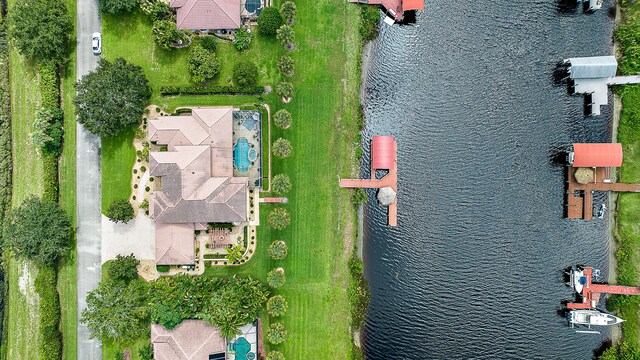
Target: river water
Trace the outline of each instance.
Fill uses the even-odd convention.
[[[386,209],[371,201],[365,206],[365,269],[373,295],[364,332],[364,346],[368,359],[588,359],[610,335],[575,334],[557,312],[563,300],[572,297],[572,291],[562,283],[561,269],[574,263],[587,264],[608,272],[609,226],[606,220],[583,221],[563,219],[564,168],[559,153],[573,142],[605,142],[611,140],[611,107],[605,107],[600,117],[584,118],[582,96],[569,96],[565,85],[554,83],[553,71],[557,62],[567,57],[611,54],[613,21],[609,16],[610,0],[596,14],[560,11],[554,0],[515,1],[462,1],[426,0],[426,11],[418,15],[415,26],[384,26],[380,37],[374,42],[372,56],[365,79],[365,117],[363,173],[368,176],[369,140],[372,135],[394,134],[399,144],[398,228],[386,227]],[[600,193],[594,202],[601,203],[606,198]]]

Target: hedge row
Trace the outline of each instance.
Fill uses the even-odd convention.
[[[58,177],[58,157],[54,155],[48,154],[42,154],[43,166],[43,174],[44,186],[42,198],[45,200],[56,202],[58,201],[58,190],[59,186]]]
[[[35,289],[38,294],[40,299],[39,310],[39,333],[40,341],[38,342],[39,354],[39,360],[55,360],[60,359],[62,350],[62,335],[59,329],[61,314],[59,296],[57,290],[57,274],[55,268],[50,266],[41,266],[34,283]]]
[[[203,95],[216,94],[239,95],[260,95],[264,93],[264,86],[246,86],[244,87],[236,86],[165,86],[160,89],[161,94],[165,96],[170,95]]]
[[[58,67],[52,63],[47,63],[45,64],[39,64],[38,68],[39,80],[39,87],[41,98],[41,107],[52,109],[60,107],[60,99],[59,82]]]
[[[3,227],[3,221],[7,212],[11,208],[12,170],[11,118],[10,103],[9,65],[7,48],[5,37],[4,27],[0,25],[0,231]],[[7,343],[2,341],[8,332],[7,320],[4,313],[8,291],[8,287],[5,287],[5,277],[2,267],[0,266],[0,300],[0,343]],[[6,346],[1,348],[0,355],[1,358],[6,358]]]

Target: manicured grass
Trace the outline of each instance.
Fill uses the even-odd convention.
[[[292,112],[294,123],[289,130],[273,129],[272,140],[281,136],[292,140],[293,154],[289,159],[273,161],[273,174],[286,173],[291,177],[293,188],[287,196],[290,202],[283,206],[289,210],[292,220],[291,226],[283,231],[272,231],[267,224],[267,214],[275,205],[262,205],[256,252],[247,264],[231,268],[208,268],[205,276],[228,276],[242,273],[265,281],[267,272],[277,266],[284,266],[288,284],[274,293],[285,295],[289,304],[289,313],[281,319],[288,331],[287,339],[282,345],[266,347],[282,350],[288,359],[348,359],[352,348],[348,329],[349,308],[346,292],[349,282],[347,263],[353,248],[353,207],[350,201],[351,192],[338,189],[337,176],[353,175],[357,168],[354,152],[356,146],[360,40],[358,35],[359,9],[342,0],[299,0],[296,24],[296,50],[291,54],[296,62],[296,75],[292,80],[296,93],[291,103],[285,105],[271,95],[264,100],[271,105],[272,113],[283,107]],[[171,68],[158,68],[157,49],[151,63],[145,66],[152,40],[139,26],[132,25],[128,33],[124,29],[130,26],[126,19],[104,18],[105,53],[108,58],[123,57],[144,67],[156,93],[159,85],[183,85],[188,76],[179,67],[184,62],[183,54],[176,52],[174,62],[162,57],[162,64]],[[228,106],[238,103],[224,97],[210,96],[158,99],[157,93],[153,100],[169,107],[195,105],[217,105],[222,98]],[[255,57],[268,63],[259,63],[264,72],[265,81],[273,78],[272,86],[279,80],[271,70],[284,52],[281,46],[275,45]],[[272,240],[284,239],[289,244],[289,257],[283,261],[271,261],[266,250]],[[103,358],[111,358],[117,345],[104,343]],[[134,43],[119,43],[123,37]],[[121,168],[116,174],[128,175]],[[270,319],[264,318],[266,326]]]
[[[29,139],[34,112],[39,102],[38,82],[34,67],[26,61],[13,49],[10,53],[10,69],[11,91],[13,170],[12,191],[12,205],[16,206],[29,196],[41,194],[43,189],[43,169],[41,157],[30,144]],[[7,359],[33,359],[37,357],[38,347],[38,314],[37,301],[38,297],[33,287],[33,282],[37,273],[36,266],[27,261],[18,260],[12,257],[8,267],[9,285],[8,318],[9,329]]]
[[[622,193],[618,195],[615,233],[617,250],[616,255],[618,284],[640,286],[640,215],[640,194]],[[624,159],[621,169],[621,182],[630,183],[640,183],[640,121],[638,117],[640,109],[640,89],[636,86],[623,86],[620,90],[622,105],[622,112],[620,118],[618,141],[623,144]],[[610,302],[620,310],[620,316],[626,320],[622,325],[624,340],[635,346],[640,346],[640,299],[633,297],[621,297]],[[628,24],[639,21],[640,4],[623,3],[622,11]],[[625,48],[625,42],[620,45],[623,54],[636,59],[637,47],[632,47]],[[628,65],[623,59],[621,70],[637,73],[640,68],[634,69],[632,65],[633,61]]]
[[[74,85],[76,80],[76,52],[74,47],[69,56],[69,61],[61,77],[61,86],[62,106],[64,113],[64,134],[63,151],[60,159],[59,174],[59,203],[71,218],[74,229],[76,224],[76,129],[75,108],[73,102],[75,91]],[[77,277],[75,231],[68,257],[62,259],[58,271],[58,291],[60,296],[61,316],[60,328],[63,336],[63,360],[77,360],[77,298],[76,283]],[[76,18],[76,0],[64,0],[75,24]],[[71,44],[75,44],[75,29],[72,34]]]
[[[102,139],[101,161],[102,193],[102,212],[105,213],[109,205],[116,200],[128,199],[131,194],[131,177],[133,165],[136,160],[136,153],[133,145],[134,129],[130,129],[120,133],[114,137]]]

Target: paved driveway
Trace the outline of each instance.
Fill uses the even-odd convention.
[[[81,125],[77,123],[76,168],[77,238],[77,311],[79,320],[82,310],[86,308],[86,294],[96,287],[101,278],[101,205],[100,138],[86,131]],[[91,33],[101,31],[101,24],[97,8],[97,0],[77,0],[77,80],[97,66],[99,57],[92,54],[91,47]],[[78,321],[77,328],[77,345],[78,359],[87,360],[102,360],[102,346],[101,341],[89,338],[90,333],[87,327]]]
[[[118,254],[123,255],[128,255],[132,253],[140,260],[155,260],[155,223],[140,211],[137,216],[126,224],[112,222],[106,216],[102,215],[102,249],[101,262],[104,263],[109,260],[115,259]]]

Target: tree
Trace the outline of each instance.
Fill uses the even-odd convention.
[[[258,26],[258,30],[261,34],[269,36],[277,35],[276,34],[277,29],[283,24],[283,20],[278,10],[274,7],[264,7],[260,13],[257,20]]]
[[[173,14],[168,3],[162,1],[150,0],[141,0],[140,5],[141,10],[151,18],[152,22],[159,20],[166,20],[173,21]]]
[[[286,50],[291,51],[294,47],[295,34],[292,27],[288,25],[284,24],[277,30],[277,34],[276,38],[285,46]]]
[[[288,304],[285,298],[281,295],[277,295],[270,298],[267,302],[267,311],[271,316],[275,317],[279,317],[285,315],[288,309]]]
[[[242,259],[244,255],[245,249],[246,248],[242,245],[241,244],[234,246],[225,248],[227,252],[227,261],[231,264],[239,264]]]
[[[109,206],[105,214],[110,220],[117,223],[120,222],[126,223],[134,218],[134,210],[132,206],[128,200],[123,199],[121,200],[114,200]]]
[[[289,56],[285,54],[285,55],[281,56],[278,61],[278,67],[279,69],[285,76],[290,77],[294,75],[294,66],[295,64],[293,59]]]
[[[40,151],[44,154],[49,154],[55,156],[60,155],[61,149],[63,132],[62,128],[63,114],[60,108],[51,109],[42,107],[37,110],[36,111],[34,122],[32,126],[33,130],[30,134],[30,140],[33,145],[37,146]]]
[[[274,115],[274,123],[278,128],[287,129],[291,126],[292,121],[292,117],[290,113],[290,112],[285,109],[279,109]]]
[[[95,290],[88,293],[86,300],[87,308],[82,311],[81,322],[87,325],[91,333],[90,337],[106,341],[125,341],[143,335],[148,331],[147,296],[147,290],[144,281],[132,281],[128,283],[113,281],[101,281]]]
[[[75,99],[76,111],[78,120],[88,131],[101,136],[113,136],[122,130],[138,123],[143,113],[148,100],[152,94],[152,90],[143,72],[141,67],[127,63],[124,59],[119,58],[112,62],[101,60],[96,70],[85,75],[77,84],[77,94]]]
[[[270,257],[274,260],[281,260],[285,258],[286,258],[288,252],[288,248],[286,244],[283,240],[276,240],[271,243],[268,250],[269,254]]]
[[[192,46],[189,52],[188,63],[189,71],[191,75],[191,81],[195,83],[202,83],[211,79],[218,74],[220,67],[220,63],[215,54],[205,49],[201,46]]]
[[[8,218],[4,223],[4,240],[6,245],[12,249],[17,256],[35,261],[44,265],[53,265],[59,257],[68,252],[73,231],[68,216],[55,202],[42,200],[35,197],[30,197],[25,200],[17,207],[11,211]]]
[[[51,61],[57,64],[63,63],[67,56],[69,36],[73,31],[73,20],[69,14],[64,2],[60,1],[38,0],[20,0],[15,3],[9,12],[7,20],[9,36],[14,44],[24,56],[30,60],[40,62]]]
[[[140,262],[135,256],[132,252],[130,255],[125,256],[121,255],[117,255],[115,260],[110,261],[106,271],[109,278],[110,279],[126,282],[129,282],[137,278],[138,278],[137,268]]]
[[[282,323],[277,322],[270,325],[266,335],[268,340],[271,344],[276,345],[281,343],[285,340],[287,333],[286,329]]]
[[[283,268],[279,267],[272,270],[267,274],[267,282],[269,286],[275,289],[282,287],[285,283],[286,281],[285,272]]]
[[[171,20],[157,20],[153,22],[153,27],[152,31],[155,38],[156,44],[162,48],[168,50],[175,44],[180,45],[187,41],[187,35],[182,31],[177,28],[175,22]]]
[[[288,102],[293,95],[294,93],[293,86],[291,83],[287,82],[281,82],[277,84],[276,89],[275,91],[277,96],[281,97],[285,102]]]
[[[216,51],[217,47],[217,41],[215,37],[213,36],[201,36],[203,37],[199,37],[199,45],[210,52],[214,53]]]
[[[242,60],[234,65],[233,72],[233,79],[236,85],[242,87],[253,86],[257,84],[259,74],[258,73],[258,69],[254,62],[247,60]]]
[[[102,14],[106,14],[119,15],[132,12],[138,5],[138,0],[99,0],[99,9]]]
[[[286,193],[290,190],[292,185],[291,184],[289,177],[285,174],[279,174],[275,176],[274,176],[272,180],[272,186],[274,193],[278,194],[282,194]]]
[[[282,230],[287,227],[290,223],[290,216],[287,210],[283,208],[275,208],[269,213],[268,220],[269,225],[273,228],[277,230]]]
[[[247,26],[243,26],[238,29],[235,35],[234,45],[238,51],[243,51],[249,48],[252,41],[253,35],[250,31]]]
[[[265,286],[259,281],[248,278],[234,278],[234,280],[219,288],[211,293],[208,306],[197,316],[210,324],[217,326],[220,330],[221,335],[227,338],[231,338],[239,333],[238,328],[256,319],[268,298],[269,293]]]
[[[292,147],[290,142],[287,140],[283,138],[279,138],[273,143],[272,150],[273,154],[277,157],[281,158],[285,158],[291,155],[292,151]]]
[[[292,25],[294,22],[297,11],[297,8],[295,3],[291,1],[286,1],[281,5],[280,10],[282,16],[286,21],[288,25]]]

